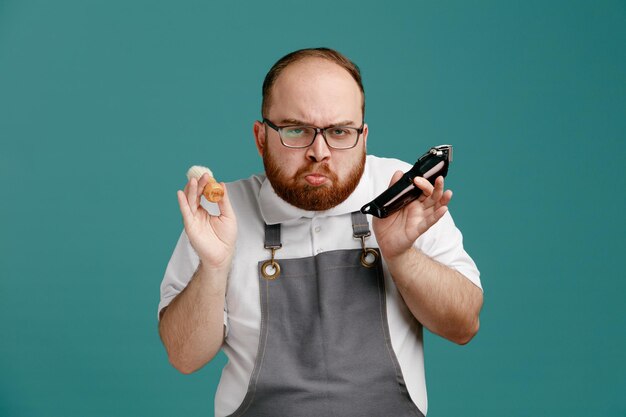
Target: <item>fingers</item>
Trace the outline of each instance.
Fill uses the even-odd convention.
[[[451,190],[444,190],[444,180],[441,176],[436,179],[432,199],[435,205],[436,210],[437,209],[442,206],[447,206],[451,200],[453,194]]]
[[[451,190],[444,190],[444,179],[440,176],[435,181],[434,185],[429,183],[428,181],[420,177],[416,177],[414,180],[414,184],[424,192],[421,195],[418,200],[422,207],[422,209],[429,209],[436,210],[443,206],[447,206],[451,200],[453,194]],[[442,216],[445,212],[441,214]]]
[[[413,181],[414,185],[421,190],[422,190],[422,195],[419,197],[419,201],[422,202],[432,195],[434,187],[433,186],[429,181],[422,177],[415,177]]]
[[[442,198],[439,200],[439,204],[447,206],[451,200],[453,193],[451,190],[446,190],[443,194]]]
[[[187,223],[189,219],[193,214],[189,206],[186,195],[184,191],[178,190],[177,192],[177,196],[180,209],[181,213],[183,217],[183,223]]]
[[[431,196],[432,201],[436,203],[440,201],[443,195],[443,193],[444,181],[442,176],[440,176],[436,178],[434,187],[433,192]]]
[[[444,205],[440,207],[431,214],[426,220],[427,226],[428,224],[427,229],[429,228],[441,219],[445,214],[448,211],[448,207]]]
[[[191,178],[186,185],[183,191],[178,190],[177,195],[181,212],[183,214],[184,220],[193,217],[200,210],[204,210],[201,205],[201,200],[204,188],[209,182],[210,175],[205,174],[199,179]],[[220,214],[230,218],[235,218],[235,214],[230,203],[225,183],[220,183],[224,191],[224,196],[221,201],[217,203],[220,211]]]
[[[197,210],[199,203],[198,194],[198,183],[196,178],[191,178],[188,183],[187,196],[187,200],[192,213],[195,214]]]
[[[198,180],[198,197],[202,194],[206,185],[209,181],[210,176],[209,175],[208,173],[204,173]]]
[[[184,192],[186,195],[188,203],[192,213],[196,214],[195,213],[200,205],[201,199],[202,194],[206,185],[209,181],[210,176],[208,174],[204,174],[203,176],[198,179],[196,178],[191,178],[185,187]]]
[[[220,184],[224,190],[224,195],[221,200],[217,203],[220,211],[220,215],[224,216],[228,218],[235,218],[235,214],[230,202],[227,188],[225,183],[221,182]]]
[[[444,194],[444,180],[442,176],[438,176],[434,185],[432,184],[426,179],[422,177],[415,177],[413,180],[414,185],[422,191],[422,196],[420,196],[420,201],[424,201],[430,197],[433,202],[443,201],[442,199],[447,191]],[[396,171],[393,175],[390,182],[389,187],[395,184],[403,175],[402,171]],[[448,196],[447,194],[446,196],[448,202],[451,197],[451,191]]]
[[[428,230],[435,224],[445,215],[448,210],[447,205],[442,205],[438,207],[432,207],[424,212],[424,216],[419,223],[418,228],[418,236],[424,233]]]

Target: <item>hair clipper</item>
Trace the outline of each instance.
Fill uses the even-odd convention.
[[[450,162],[452,162],[452,145],[439,145],[432,148],[418,159],[412,168],[407,172],[393,185],[373,200],[361,208],[361,212],[365,214],[370,214],[380,218],[384,218],[399,210],[403,207],[416,199],[422,194],[422,190],[414,185],[413,180],[415,177],[420,176],[426,179],[433,184],[438,176],[446,177]]]

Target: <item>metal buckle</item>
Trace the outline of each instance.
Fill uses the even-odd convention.
[[[266,247],[271,250],[271,259],[264,262],[261,266],[261,272],[264,279],[272,281],[278,278],[281,272],[280,265],[275,259],[275,251],[283,246],[282,245],[277,247]]]
[[[361,241],[362,251],[360,259],[361,263],[364,267],[370,268],[374,267],[378,259],[378,253],[375,249],[365,247],[365,238],[369,236],[370,234],[359,236]]]

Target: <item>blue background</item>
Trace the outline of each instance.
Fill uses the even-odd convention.
[[[284,54],[303,47],[328,46],[342,51],[361,67],[365,84],[370,153],[412,161],[433,144],[452,143],[457,153],[446,184],[456,192],[450,208],[465,237],[465,246],[481,268],[485,297],[480,334],[463,348],[427,333],[426,356],[430,416],[626,416],[626,330],[624,255],[626,88],[626,2],[622,1],[496,1],[278,2],[0,0],[0,388],[0,416],[212,416],[212,401],[224,356],[189,377],[172,369],[158,337],[156,315],[161,277],[182,226],[174,192],[185,184],[184,171],[192,164],[209,165],[223,182],[244,178],[263,169],[253,143],[252,122],[260,117],[261,83],[269,67]]]

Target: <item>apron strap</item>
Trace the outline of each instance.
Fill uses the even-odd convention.
[[[362,247],[361,262],[362,265],[368,268],[374,267],[378,259],[378,253],[376,250],[366,247],[365,243],[365,239],[371,235],[366,215],[359,211],[351,213],[353,232],[354,239],[360,239]]]
[[[281,225],[279,224],[269,225],[265,224],[265,240],[264,247],[270,250],[271,254],[271,258],[262,264],[261,269],[262,276],[267,280],[274,280],[278,278],[280,274],[280,265],[275,259],[275,252],[282,247],[281,238]]]
[[[281,225],[279,224],[269,225],[265,224],[265,249],[278,249],[282,247],[281,238]]]
[[[353,233],[353,236],[358,239],[363,237],[363,238],[367,237],[371,235],[369,228],[369,223],[368,223],[366,215],[359,211],[356,211],[351,213]]]

